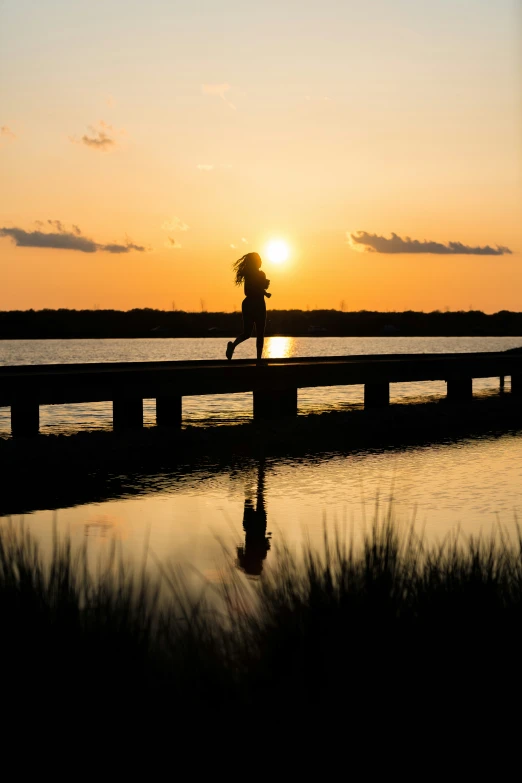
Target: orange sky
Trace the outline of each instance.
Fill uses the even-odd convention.
[[[103,4],[52,0],[40,5],[28,0],[6,1],[0,7],[0,171],[0,310],[53,307],[147,307],[218,310],[238,309],[243,295],[232,285],[231,263],[245,251],[263,249],[275,236],[289,242],[290,261],[278,267],[265,261],[273,295],[271,308],[338,307],[343,300],[347,309],[522,309],[522,271],[519,60],[515,6],[507,0],[424,3],[400,2],[266,2],[262,4],[205,1],[182,9],[165,0],[138,3],[108,0]],[[358,232],[440,243],[457,242],[470,247],[508,247],[511,255],[358,252],[347,243],[347,235]],[[42,246],[54,242],[44,235],[54,233],[65,246],[80,236],[91,240],[93,252]]]

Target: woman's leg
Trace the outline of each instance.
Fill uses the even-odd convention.
[[[249,333],[244,327],[243,331],[233,342],[234,349],[240,344],[245,341],[251,337],[252,330],[251,328]]]
[[[228,342],[226,354],[228,359],[231,359],[234,351],[237,346],[251,337],[254,323],[253,315],[246,299],[242,303],[243,331],[233,342]]]
[[[235,339],[233,343],[234,349],[241,343],[245,341],[251,337],[254,323],[254,321],[251,313],[249,312],[247,307],[243,307],[243,332]]]
[[[266,321],[266,308],[263,301],[263,306],[258,313],[256,313],[255,323],[256,327],[256,343],[257,357],[258,361],[261,360],[264,344],[264,336]]]
[[[257,361],[261,360],[263,351],[264,343],[264,333],[257,332],[257,325],[256,328],[256,343]]]

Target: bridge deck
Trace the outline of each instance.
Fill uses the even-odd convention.
[[[184,361],[86,364],[32,365],[0,368],[0,406],[11,406],[13,434],[30,434],[38,431],[39,405],[113,401],[115,427],[140,426],[143,420],[143,398],[157,398],[158,424],[179,425],[181,421],[181,400],[182,396],[250,392],[254,393],[254,416],[260,418],[282,415],[294,415],[297,411],[297,389],[306,387],[362,384],[365,388],[365,407],[388,405],[390,383],[440,380],[448,382],[448,398],[465,399],[472,396],[472,378],[512,376],[512,392],[519,393],[522,385],[522,354],[487,353],[368,355],[275,359],[266,360],[259,364],[248,360],[218,361]]]

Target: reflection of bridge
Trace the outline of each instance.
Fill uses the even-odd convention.
[[[22,366],[0,368],[0,406],[10,406],[13,435],[33,435],[39,431],[39,405],[113,401],[113,423],[115,430],[143,426],[143,399],[156,398],[157,426],[180,427],[183,396],[253,392],[254,419],[273,418],[297,415],[297,388],[363,384],[365,408],[381,407],[389,404],[391,382],[447,381],[448,400],[462,401],[471,398],[473,378],[500,377],[511,376],[512,394],[522,395],[522,355],[503,353],[461,353],[457,354],[397,354],[336,357],[270,359],[259,365],[249,360],[219,361],[151,362]]]

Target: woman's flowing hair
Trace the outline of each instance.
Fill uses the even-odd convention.
[[[243,283],[247,274],[252,271],[257,271],[261,265],[261,259],[258,253],[254,252],[251,252],[246,254],[235,262],[233,265],[233,269],[235,273],[235,284],[239,286]]]

